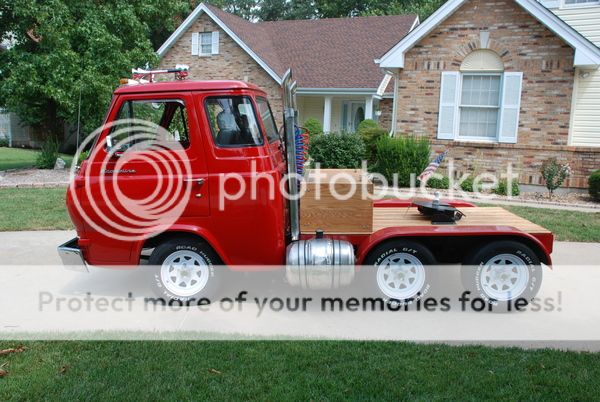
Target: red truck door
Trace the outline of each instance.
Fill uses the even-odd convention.
[[[191,94],[142,94],[120,95],[108,121],[120,121],[109,129],[105,141],[99,141],[97,147],[101,147],[89,166],[90,182],[86,187],[91,198],[87,201],[97,207],[91,208],[98,216],[93,220],[115,234],[133,235],[157,232],[166,228],[178,218],[206,216],[210,215],[210,203],[207,164],[203,154],[202,138],[198,131],[198,121],[193,106]]]

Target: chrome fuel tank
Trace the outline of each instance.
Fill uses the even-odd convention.
[[[287,248],[286,261],[286,277],[290,285],[297,286],[307,289],[334,289],[351,284],[355,274],[354,261],[355,263],[354,249],[351,243],[344,241],[324,238],[322,232],[317,234],[317,238],[308,240],[302,240],[291,243]]]

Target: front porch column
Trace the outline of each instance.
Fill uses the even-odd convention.
[[[365,99],[365,119],[373,119],[373,97],[371,96],[367,96]]]
[[[332,97],[330,96],[326,96],[324,100],[323,127],[323,131],[328,134],[331,130],[331,125],[332,103]]]

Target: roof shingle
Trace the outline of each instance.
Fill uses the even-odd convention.
[[[384,74],[374,61],[400,41],[409,32],[415,21],[417,15],[402,15],[304,20],[293,20],[253,23],[209,5],[209,9],[264,61],[268,66],[281,76],[291,67],[300,88],[377,88]]]

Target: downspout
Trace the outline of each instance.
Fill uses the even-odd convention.
[[[392,110],[392,114],[391,127],[389,135],[392,137],[394,137],[397,131],[397,122],[398,106],[399,84],[399,69],[395,69],[394,71],[386,70],[386,72],[392,75],[394,80],[393,103]]]

